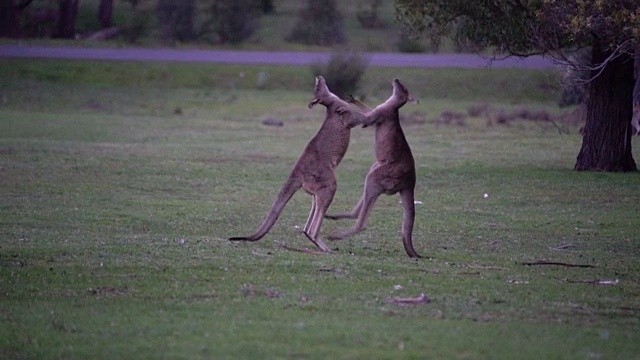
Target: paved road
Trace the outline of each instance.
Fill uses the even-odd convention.
[[[36,58],[81,59],[119,61],[151,61],[250,64],[303,65],[307,65],[326,61],[331,54],[327,52],[277,52],[255,51],[199,50],[154,49],[138,48],[92,48],[0,45],[0,58]],[[537,69],[549,68],[555,66],[549,59],[538,56],[523,58],[512,57],[501,60],[493,60],[476,55],[460,54],[435,55],[429,54],[375,53],[364,53],[369,60],[369,65],[375,67],[415,67],[428,68],[447,67],[470,68],[512,68],[517,67]]]

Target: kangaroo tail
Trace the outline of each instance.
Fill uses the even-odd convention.
[[[231,241],[255,241],[259,240],[268,233],[268,232],[276,222],[284,207],[296,192],[302,187],[302,183],[297,179],[291,176],[285,183],[262,223],[256,232],[252,235],[244,237],[232,237],[228,239]]]

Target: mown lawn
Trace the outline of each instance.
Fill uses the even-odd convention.
[[[415,247],[426,258],[414,261],[405,256],[399,234],[401,214],[397,196],[378,200],[367,230],[347,240],[331,243],[332,255],[303,254],[283,247],[311,248],[312,244],[297,230],[307,218],[311,198],[302,193],[295,195],[270,233],[257,243],[230,243],[227,237],[251,234],[261,221],[302,149],[318,128],[324,116],[322,108],[306,109],[314,81],[307,68],[266,68],[275,78],[264,90],[256,87],[254,74],[266,69],[218,66],[2,60],[0,68],[0,357],[9,359],[168,358],[321,358],[554,359],[640,359],[640,237],[640,178],[638,174],[576,173],[572,169],[580,145],[579,124],[515,119],[503,122],[492,114],[449,121],[440,112],[463,113],[478,103],[491,109],[543,111],[554,116],[569,111],[555,107],[554,73],[528,71],[371,69],[365,80],[366,102],[374,104],[388,96],[392,77],[402,78],[422,103],[403,107],[404,126],[417,163]],[[371,129],[353,129],[350,149],[338,170],[339,189],[332,207],[335,212],[352,208],[372,159]],[[350,221],[324,221],[324,236],[352,225]],[[423,293],[431,300],[426,304],[397,304],[395,297],[415,297]],[[261,121],[271,118],[284,122],[282,127],[264,126]],[[633,139],[634,157],[640,160],[640,141]]]

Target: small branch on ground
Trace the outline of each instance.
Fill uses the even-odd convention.
[[[557,247],[547,247],[551,250],[556,251],[560,251],[565,250],[569,248],[575,248],[576,246],[571,243],[567,243],[569,244],[564,244]]]
[[[430,302],[430,299],[423,293],[422,293],[417,297],[410,297],[406,298],[396,297],[390,298],[386,300],[387,303],[406,304],[426,304]]]
[[[271,255],[271,253],[269,252],[266,254],[264,254],[254,250],[252,250],[252,254],[258,256],[263,257],[267,257]]]
[[[620,282],[619,281],[618,279],[610,280],[598,280],[600,279],[592,280],[573,280],[567,279],[565,280],[569,283],[578,284],[586,284],[601,285],[605,285],[609,286],[616,285]]]
[[[590,268],[596,268],[596,266],[595,265],[583,264],[576,264],[560,262],[553,261],[547,260],[537,260],[539,261],[531,262],[524,262],[520,264],[527,266],[545,265],[560,266],[569,267]]]
[[[485,270],[506,270],[505,268],[496,266],[482,266],[472,265],[468,265],[468,267],[472,269]]]

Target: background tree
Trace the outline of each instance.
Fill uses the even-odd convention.
[[[633,79],[633,55],[640,30],[640,0],[536,1],[490,0],[473,1],[459,0],[395,0],[396,17],[416,32],[421,33],[427,30],[451,29],[454,41],[458,42],[467,40],[481,47],[494,46],[498,53],[522,56],[545,54],[574,66],[566,52],[589,47],[591,51],[589,66],[582,69],[590,72],[587,102],[587,116],[583,134],[583,143],[575,164],[575,170],[608,171],[637,171],[631,150],[631,127]]]
[[[343,44],[346,40],[343,17],[338,10],[336,4],[336,0],[308,0],[306,6],[300,10],[297,21],[287,39],[287,41],[295,42],[312,45],[330,46],[338,44]]]
[[[0,37],[18,38],[21,35],[19,18],[21,13],[33,0],[24,0],[20,1],[12,0],[0,0]]]
[[[58,38],[71,39],[75,38],[76,33],[75,30],[75,23],[78,10],[78,0],[59,0],[58,5],[58,20],[54,37]]]
[[[112,26],[113,4],[113,0],[100,0],[98,12],[98,20],[102,28],[108,28]]]

